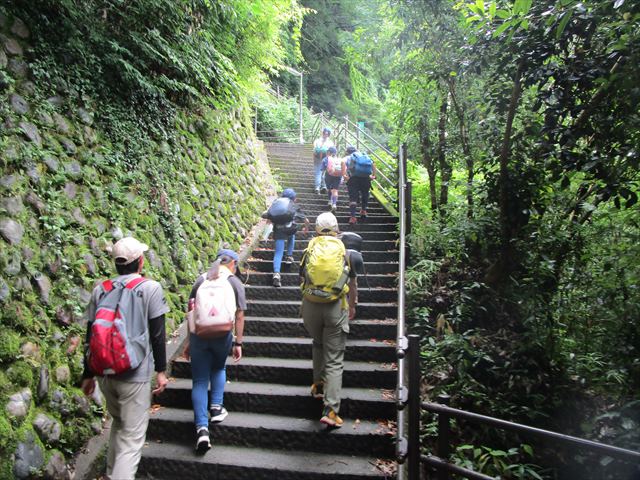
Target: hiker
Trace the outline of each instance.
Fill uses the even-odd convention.
[[[339,232],[337,219],[331,212],[324,212],[316,218],[316,231],[318,235],[310,241],[301,261],[300,274],[302,278],[302,293],[303,297],[301,311],[305,328],[312,338],[313,383],[311,389],[311,396],[323,399],[323,410],[320,422],[330,427],[339,428],[344,423],[339,414],[342,384],[343,362],[347,335],[349,331],[349,320],[354,318],[357,301],[357,283],[355,269],[351,268],[351,256],[347,251],[342,241],[337,238]]]
[[[327,156],[323,159],[322,168],[326,173],[325,176],[325,180],[328,191],[328,205],[333,213],[337,210],[337,204],[340,185],[343,177],[347,172],[346,164],[343,158],[337,157],[337,149],[334,147],[330,147],[327,151]]]
[[[315,140],[313,145],[314,151],[313,156],[314,164],[315,186],[315,194],[324,194],[327,190],[324,178],[323,179],[322,160],[326,157],[328,149],[335,146],[334,145],[333,141],[329,138],[332,132],[330,128],[327,127],[323,128],[321,137]]]
[[[160,283],[140,275],[144,264],[144,253],[149,247],[132,237],[126,237],[115,243],[111,251],[118,277],[105,281],[94,287],[87,310],[86,352],[81,387],[86,396],[94,395],[96,378],[106,401],[106,407],[112,419],[107,458],[106,476],[112,479],[134,479],[139,463],[148,425],[151,394],[159,394],[164,390],[168,382],[166,375],[165,324],[165,315],[169,310]],[[150,380],[154,369],[156,373],[156,388],[151,393]]]
[[[361,201],[360,215],[360,220],[363,221],[367,218],[367,210],[371,186],[371,181],[376,177],[376,169],[375,164],[369,156],[359,151],[353,146],[349,145],[346,150],[348,156],[344,158],[347,166],[347,174],[345,178],[347,185],[349,197],[350,217],[349,224],[357,224],[356,212],[358,201]]]
[[[274,254],[273,263],[273,277],[272,282],[274,287],[281,287],[281,266],[286,245],[286,255],[284,259],[285,264],[289,269],[293,263],[293,252],[295,244],[295,235],[297,231],[297,225],[300,221],[304,223],[303,232],[307,236],[309,225],[309,221],[296,203],[296,193],[292,188],[287,188],[283,192],[280,198],[276,199],[262,216],[273,223]]]
[[[226,360],[231,349],[234,362],[238,362],[242,356],[242,344],[244,329],[244,312],[246,308],[246,302],[244,286],[236,275],[239,258],[235,250],[221,249],[210,269],[196,280],[190,292],[188,314],[189,334],[183,355],[191,360],[192,382],[192,400],[196,433],[196,452],[202,454],[211,448],[208,425],[222,422],[229,415],[223,404],[224,389],[226,382]],[[212,389],[209,396],[209,383]]]

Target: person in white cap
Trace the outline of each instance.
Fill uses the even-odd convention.
[[[116,242],[111,251],[118,277],[102,282],[94,288],[87,310],[88,323],[85,347],[87,351],[83,373],[82,388],[86,396],[91,396],[95,389],[96,377],[106,402],[107,409],[113,419],[107,456],[106,474],[110,479],[126,480],[135,478],[146,436],[151,402],[151,393],[158,394],[164,390],[168,382],[166,375],[165,314],[169,311],[161,285],[140,275],[144,264],[144,253],[149,247],[132,237],[126,237]],[[156,373],[155,389],[151,392],[151,377],[154,369]],[[108,343],[108,338],[120,338],[120,345]],[[118,359],[107,358],[115,349]],[[120,357],[126,357],[126,363],[119,362]],[[127,333],[122,332],[124,323]]]
[[[317,217],[315,226],[318,237],[312,239],[304,253],[299,274],[302,278],[302,293],[303,297],[301,311],[305,328],[312,338],[313,383],[311,387],[311,396],[323,400],[324,406],[320,422],[330,427],[337,428],[343,426],[343,420],[338,414],[340,408],[344,354],[349,326],[349,320],[354,318],[357,299],[356,268],[352,268],[353,262],[351,251],[345,249],[344,243],[336,237],[339,232],[337,219],[331,212],[325,212]]]

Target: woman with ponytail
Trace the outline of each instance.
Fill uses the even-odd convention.
[[[211,448],[208,425],[222,422],[228,414],[223,405],[224,388],[226,383],[226,360],[232,348],[234,361],[238,362],[242,356],[242,344],[246,303],[244,287],[236,275],[238,259],[237,253],[228,249],[220,249],[216,259],[208,271],[199,277],[193,286],[189,298],[189,310],[188,315],[190,332],[184,353],[184,357],[191,360],[192,380],[192,399],[196,432],[196,452],[204,453]],[[201,286],[204,290],[210,287],[224,294],[235,297],[222,300],[234,306],[234,329],[213,335],[203,335],[197,332],[194,317],[201,310],[196,303],[201,301],[197,294]],[[212,306],[207,306],[208,310],[223,309],[224,305],[220,306],[217,299]],[[209,397],[209,385],[211,385]],[[235,340],[233,334],[235,329]]]

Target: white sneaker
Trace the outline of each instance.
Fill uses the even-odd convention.
[[[208,429],[205,427],[201,427],[197,430],[196,439],[196,444],[195,448],[197,453],[203,454],[211,448],[209,433]]]
[[[223,421],[228,415],[228,411],[224,407],[220,405],[212,405],[210,408],[210,423],[219,423]]]

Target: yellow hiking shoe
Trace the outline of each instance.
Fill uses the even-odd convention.
[[[324,411],[326,412],[320,420],[321,423],[333,428],[340,428],[343,424],[342,418],[337,415],[332,409],[328,409]]]

